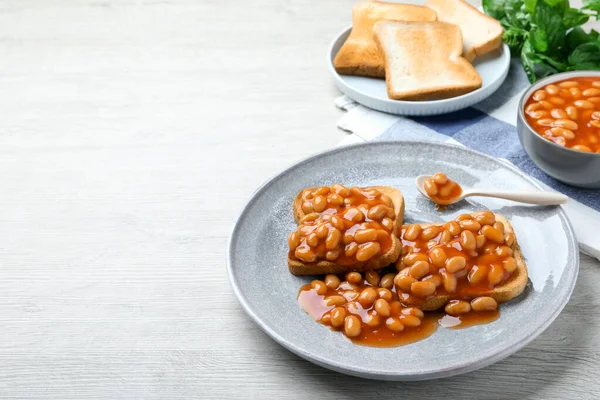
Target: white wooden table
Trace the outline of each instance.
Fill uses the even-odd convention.
[[[584,255],[575,295],[555,323],[523,351],[491,367],[459,377],[428,383],[386,383],[365,381],[330,372],[298,358],[266,337],[242,311],[228,284],[225,267],[226,242],[234,220],[255,188],[279,170],[314,152],[329,148],[345,136],[334,125],[341,114],[331,103],[336,94],[325,67],[326,48],[333,34],[349,23],[351,2],[294,0],[215,1],[4,0],[0,6],[0,399],[59,399],[324,398],[451,398],[474,399],[526,398],[592,399],[600,390],[600,323],[598,319],[600,264]]]

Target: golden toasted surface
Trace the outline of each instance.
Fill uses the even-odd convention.
[[[334,65],[338,73],[349,75],[358,75],[385,78],[384,62],[383,58],[373,38],[373,28],[375,23],[383,19],[397,21],[436,21],[436,14],[432,9],[422,6],[392,3],[375,2],[359,2],[353,7],[352,16],[352,31],[334,59]]]
[[[462,31],[463,39],[463,57],[470,61],[497,48],[501,45],[503,29],[500,23],[496,20],[481,12],[463,0],[430,0],[424,5],[434,10],[438,16],[438,20],[458,25]]]
[[[376,23],[374,29],[375,39],[384,56],[388,96],[392,99],[401,100],[427,100],[447,98],[464,94],[480,88],[482,83],[481,78],[473,66],[461,56],[462,50],[462,36],[459,28],[455,25],[442,22],[401,22],[381,21]]]

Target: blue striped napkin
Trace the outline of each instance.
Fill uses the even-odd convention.
[[[600,259],[600,237],[595,231],[600,224],[600,190],[582,189],[563,184],[542,172],[531,160],[520,145],[515,126],[518,100],[529,84],[518,59],[513,59],[509,73],[504,83],[492,96],[472,107],[456,112],[439,116],[419,117],[402,117],[383,113],[358,105],[344,95],[336,100],[336,106],[348,111],[338,123],[339,127],[353,133],[340,144],[376,140],[427,140],[457,143],[496,157],[506,159],[532,177],[543,183],[547,187],[561,192],[573,199],[564,207],[574,226],[580,245],[581,250]]]

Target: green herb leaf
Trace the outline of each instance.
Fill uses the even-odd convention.
[[[503,18],[505,14],[505,5],[508,0],[483,0],[482,3],[485,13],[489,15],[494,18],[499,20]]]
[[[596,12],[600,12],[600,0],[583,0],[583,5],[582,9],[596,11]]]
[[[531,14],[532,13],[534,12],[536,6],[537,0],[524,0],[524,3],[526,11]]]
[[[568,33],[566,37],[566,42],[567,46],[571,51],[580,45],[586,43],[596,40],[598,33],[592,30],[589,34],[584,31],[581,27],[577,26]]]
[[[594,41],[592,42],[584,43],[576,47],[570,55],[569,54],[568,61],[572,70],[596,70],[600,69],[600,41]]]
[[[522,48],[521,55],[521,61],[525,72],[530,82],[530,83],[534,83],[537,78],[535,74],[535,69],[534,71],[535,66],[533,62],[530,58],[529,55],[533,53],[531,46],[530,41],[526,41]]]
[[[509,27],[511,28],[505,30],[503,34],[503,41],[510,47],[511,53],[515,54],[519,54],[524,43],[527,39],[528,35],[527,31],[519,28],[513,27]]]
[[[544,52],[549,51],[552,53],[557,53],[559,49],[564,43],[566,33],[566,29],[563,23],[563,16],[558,8],[552,7],[546,2],[547,1],[538,1],[534,12],[531,17],[532,30],[529,36],[532,47],[537,52]]]
[[[589,16],[583,12],[574,8],[570,8],[566,10],[563,23],[567,29],[579,26],[585,24],[589,20]]]

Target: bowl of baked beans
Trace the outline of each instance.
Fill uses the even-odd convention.
[[[521,144],[534,163],[547,174],[565,183],[586,188],[600,188],[600,71],[574,71],[550,76],[535,83],[521,96],[517,121],[517,130]]]

